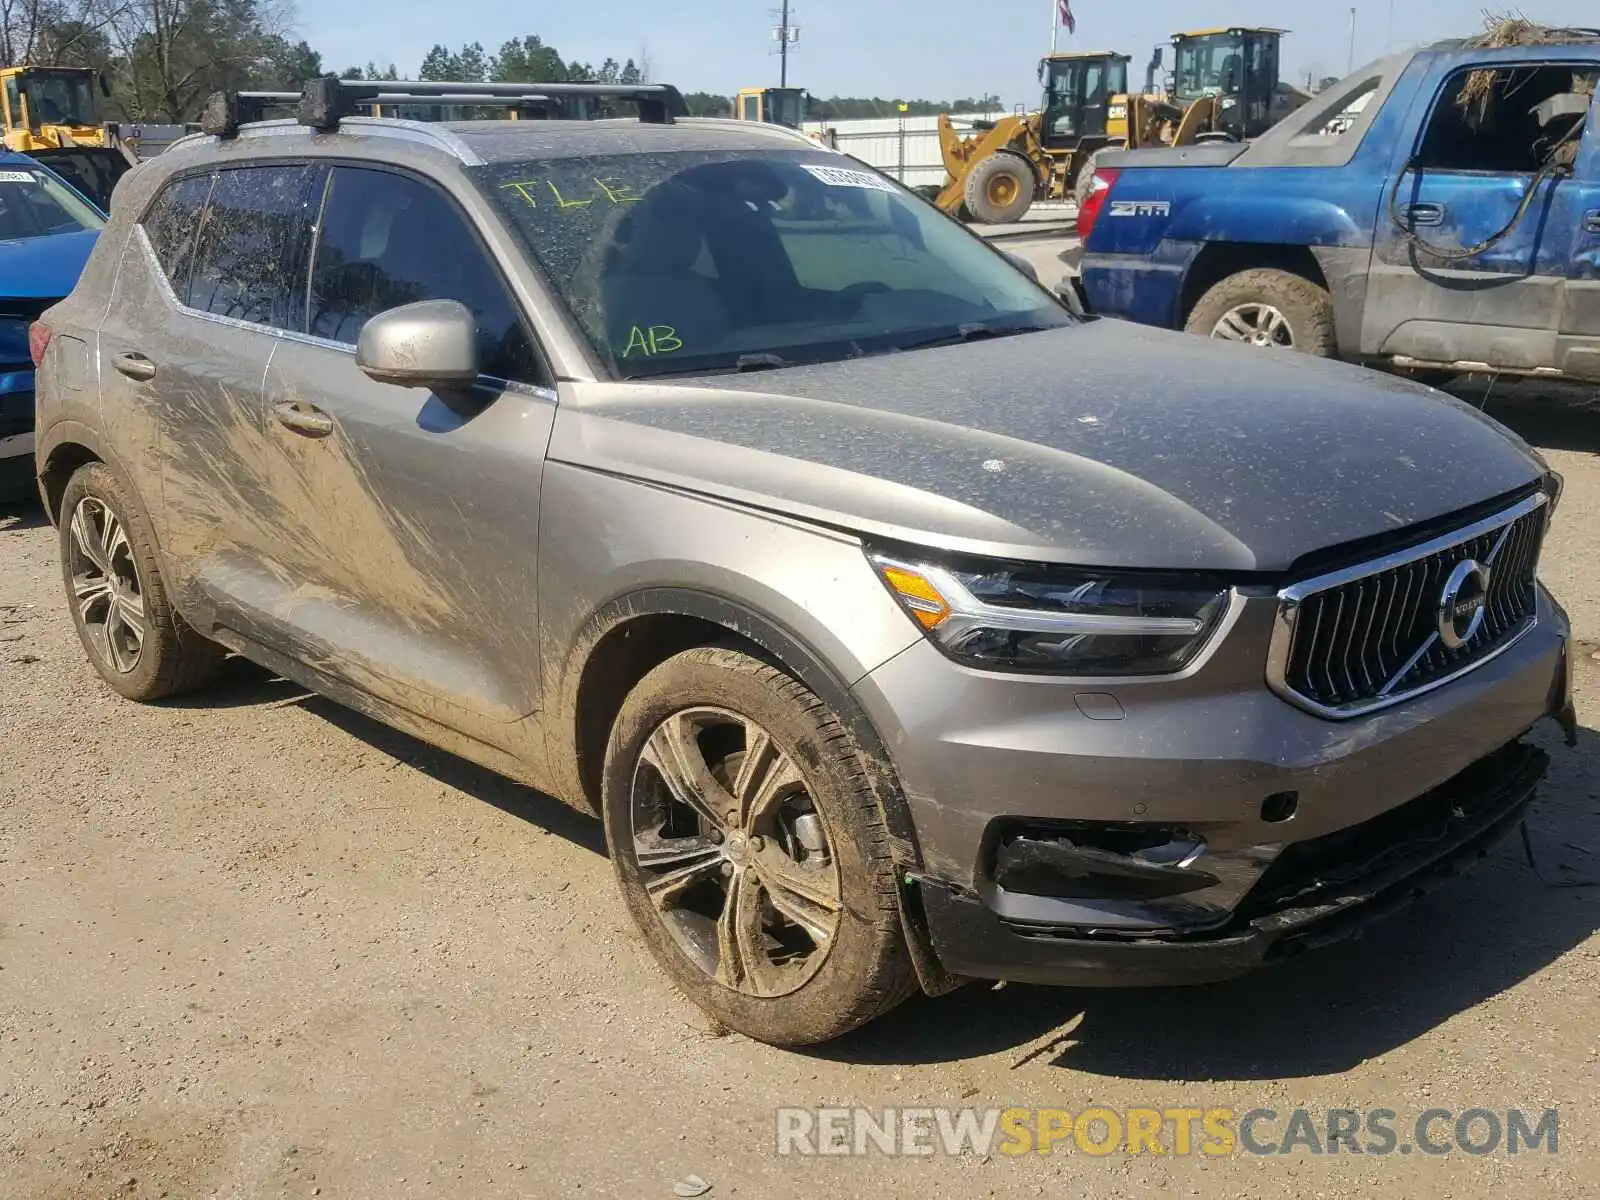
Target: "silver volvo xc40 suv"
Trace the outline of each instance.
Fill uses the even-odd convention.
[[[600,814],[626,903],[651,951],[687,995],[728,1026],[776,1044],[817,1043],[873,1018],[910,993],[979,978],[1114,986],[1216,981],[1350,933],[1482,852],[1521,818],[1546,761],[1522,736],[1546,716],[1571,724],[1567,619],[1536,576],[1561,480],[1512,433],[1436,391],[1351,368],[1082,317],[996,251],[902,187],[788,131],[720,121],[471,122],[432,125],[354,118],[253,124],[189,138],[127,176],[80,286],[41,319],[37,474],[61,543],[67,598],[90,659],[112,689],[141,701],[199,686],[233,652],[425,740]]]

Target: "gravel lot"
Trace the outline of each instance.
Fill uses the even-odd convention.
[[[63,607],[54,536],[34,508],[0,509],[0,1173],[0,1196],[672,1197],[674,1183],[695,1173],[720,1197],[1060,1195],[1558,1197],[1600,1194],[1599,890],[1554,886],[1600,873],[1600,411],[1585,397],[1524,397],[1506,388],[1489,408],[1547,450],[1570,484],[1545,567],[1578,627],[1581,748],[1567,752],[1551,727],[1539,733],[1556,762],[1531,824],[1542,878],[1513,845],[1365,939],[1230,986],[1142,993],[972,987],[938,1001],[918,1000],[849,1039],[811,1054],[782,1053],[708,1028],[647,960],[614,890],[598,823],[242,665],[208,695],[149,708],[121,702],[92,678]],[[791,1159],[774,1153],[774,1108],[827,1104],[1220,1107],[1396,1109],[1404,1122],[1426,1108],[1561,1109],[1559,1155],[1106,1157]]]

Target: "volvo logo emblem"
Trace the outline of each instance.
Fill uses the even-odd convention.
[[[1488,591],[1491,575],[1489,567],[1469,559],[1457,564],[1447,579],[1439,599],[1437,632],[1444,645],[1451,650],[1461,649],[1480,632],[1486,616]]]

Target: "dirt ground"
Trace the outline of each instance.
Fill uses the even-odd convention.
[[[1556,760],[1531,824],[1541,875],[1508,843],[1471,873],[1360,940],[1224,987],[1135,993],[972,987],[938,1001],[917,1000],[843,1042],[803,1055],[713,1032],[650,964],[615,892],[598,823],[242,665],[209,694],[149,708],[122,702],[93,679],[64,610],[54,535],[33,508],[0,511],[0,1197],[667,1197],[691,1173],[712,1185],[708,1197],[936,1196],[1521,1197],[1600,1195],[1599,890],[1555,885],[1600,878],[1600,411],[1507,394],[1489,408],[1547,450],[1570,483],[1544,571],[1570,608],[1577,628],[1582,745],[1569,752],[1550,727],[1537,735]],[[1326,1108],[1455,1109],[1561,1108],[1558,1155],[1191,1157],[792,1158],[775,1154],[774,1109],[838,1104]]]

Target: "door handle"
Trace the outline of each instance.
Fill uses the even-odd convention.
[[[149,381],[155,377],[157,370],[156,364],[143,354],[136,352],[127,352],[117,356],[114,363],[116,370],[126,377],[136,381]]]
[[[1406,215],[1411,226],[1437,226],[1443,223],[1445,212],[1445,206],[1439,203],[1427,202],[1411,204],[1407,209]]]
[[[334,431],[335,425],[332,417],[314,406],[301,402],[283,402],[274,406],[273,413],[276,420],[287,429],[303,436],[317,438],[326,437]]]
[[[1593,234],[1600,234],[1600,210],[1594,210],[1585,214],[1583,222],[1583,232]]]

